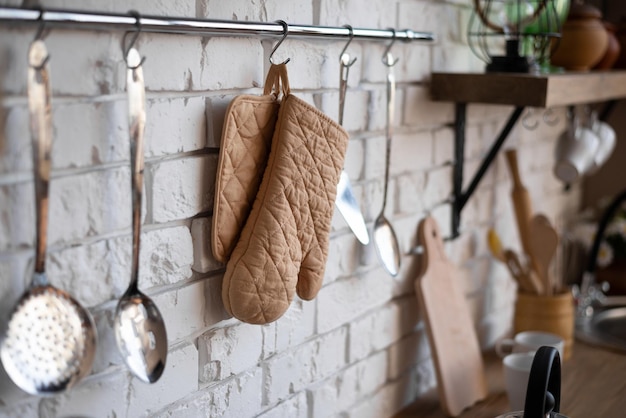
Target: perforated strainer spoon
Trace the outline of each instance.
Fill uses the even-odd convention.
[[[67,293],[50,285],[45,272],[48,214],[48,194],[51,162],[50,157],[52,130],[51,122],[50,85],[47,61],[48,55],[45,45],[41,40],[35,40],[29,48],[28,93],[33,156],[37,230],[36,239],[34,275],[29,288],[19,300],[11,316],[6,334],[0,349],[0,356],[6,372],[16,385],[28,393],[38,395],[52,395],[73,387],[81,378],[90,372],[95,352],[96,340],[95,326],[89,313]]]
[[[126,82],[129,112],[132,201],[132,238],[133,242],[131,272],[131,280],[128,288],[118,303],[114,325],[117,344],[127,366],[135,376],[147,383],[156,382],[164,371],[168,347],[165,325],[162,317],[155,303],[138,289],[138,281],[141,219],[141,209],[144,165],[143,150],[143,138],[146,118],[145,103],[145,88],[140,56],[136,49],[130,48],[127,54],[127,78]]]

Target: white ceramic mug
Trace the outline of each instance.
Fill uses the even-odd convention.
[[[516,411],[520,411],[524,409],[527,387],[535,352],[526,352],[524,353],[515,353],[507,355],[503,360],[503,371],[506,390],[509,401],[510,409]]]
[[[600,140],[597,134],[592,130],[585,127],[579,126],[562,133],[558,140],[555,154],[556,160],[554,171],[555,176],[565,183],[570,184],[577,180],[591,169],[595,164],[595,160],[600,144]]]
[[[505,339],[499,340],[496,344],[496,352],[501,358],[512,353],[534,353],[540,346],[550,346],[555,348],[559,351],[559,355],[563,358],[564,340],[560,336],[551,333],[539,331],[525,331],[515,335],[513,339]]]
[[[598,170],[608,159],[614,150],[616,143],[616,134],[614,129],[606,122],[596,120],[593,125],[592,129],[595,132],[599,139],[599,145],[595,155],[594,160],[588,173],[592,173]]]

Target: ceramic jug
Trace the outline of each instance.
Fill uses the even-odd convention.
[[[511,412],[501,415],[495,418],[569,418],[559,413],[560,405],[561,369],[559,353],[554,347],[542,346],[537,351],[534,357],[528,383],[524,408],[524,411]]]

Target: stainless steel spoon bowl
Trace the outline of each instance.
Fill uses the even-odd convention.
[[[388,63],[394,63],[392,55],[388,52],[386,58],[389,69],[387,77],[387,117],[386,140],[386,158],[383,199],[383,205],[374,225],[374,240],[379,258],[386,270],[394,277],[398,274],[401,262],[401,256],[399,246],[395,232],[391,224],[387,219],[384,214],[386,206],[388,187],[391,143],[394,114],[395,100],[395,79],[392,68],[393,64],[389,65]]]
[[[141,208],[144,164],[143,151],[143,137],[146,117],[144,80],[139,53],[132,47],[127,53],[127,91],[129,110],[129,120],[132,194],[132,237],[133,243],[131,273],[131,280],[128,288],[117,304],[114,326],[117,345],[127,366],[136,377],[147,383],[156,382],[164,371],[168,349],[167,337],[164,321],[155,303],[138,289],[139,256],[141,225]]]
[[[47,61],[49,56],[43,41],[37,40],[31,44],[29,51],[28,90],[31,135],[32,139],[37,226],[34,275],[30,287],[19,300],[11,316],[6,334],[0,349],[0,357],[7,373],[16,385],[26,392],[36,395],[53,395],[69,389],[90,372],[95,354],[96,340],[95,326],[89,312],[67,293],[50,285],[45,272],[47,236],[50,169],[50,153],[52,137],[50,80]]]

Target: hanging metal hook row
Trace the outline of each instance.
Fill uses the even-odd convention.
[[[56,27],[68,29],[107,31],[117,30],[128,31],[136,31],[138,19],[143,33],[162,33],[201,36],[253,36],[272,37],[284,35],[284,28],[279,24],[272,22],[255,22],[183,18],[142,15],[140,19],[124,14],[107,13],[47,8],[43,14],[38,10],[6,7],[0,7],[0,25],[5,24],[18,25],[35,24],[40,21],[45,22],[46,28]],[[327,39],[338,38],[350,38],[373,41],[384,41],[392,39],[407,41],[423,41],[430,42],[435,40],[434,34],[427,32],[419,32],[410,30],[394,31],[387,29],[355,28],[351,31],[345,27],[314,26],[308,25],[293,25],[289,24],[289,37],[323,38]]]

